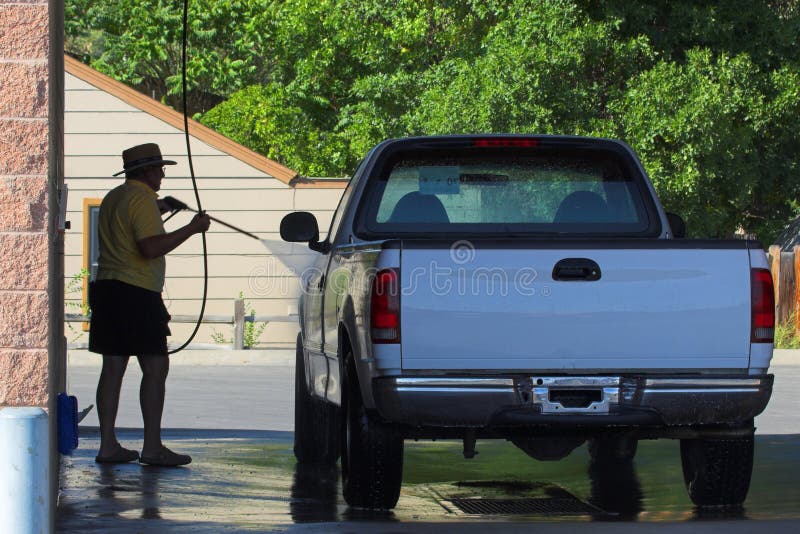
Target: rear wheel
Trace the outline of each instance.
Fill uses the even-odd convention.
[[[306,384],[305,367],[301,335],[298,335],[296,353],[295,382],[294,452],[295,456],[299,463],[317,463],[334,464],[339,456],[341,419],[339,407],[312,396]]]
[[[394,509],[399,497],[402,482],[403,456],[404,445],[402,436],[394,425],[383,422],[378,415],[368,411],[364,406],[354,371],[346,375],[343,393],[342,464],[342,488],[344,497],[349,506],[376,509]],[[350,354],[345,361],[350,361]]]
[[[740,506],[744,501],[748,492],[752,473],[754,449],[754,437],[730,439],[681,439],[681,456],[684,479],[690,499],[698,506]]]

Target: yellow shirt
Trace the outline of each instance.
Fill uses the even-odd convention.
[[[160,293],[163,289],[165,273],[165,256],[149,259],[142,256],[137,244],[141,239],[166,233],[156,201],[158,195],[146,184],[137,180],[126,180],[126,182],[109,192],[104,198],[100,206],[98,222],[99,252],[97,280],[117,280]]]

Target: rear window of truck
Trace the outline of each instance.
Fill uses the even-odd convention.
[[[363,218],[368,234],[483,234],[514,235],[518,234],[591,235],[657,235],[660,231],[649,194],[635,168],[626,161],[624,155],[612,150],[567,150],[561,148],[544,150],[499,149],[402,151],[391,156],[377,169],[378,175],[367,192],[368,208]]]

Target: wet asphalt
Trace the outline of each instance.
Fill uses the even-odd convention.
[[[292,363],[289,351],[246,354],[246,363],[199,355],[174,363],[168,388],[164,440],[172,449],[193,455],[193,464],[182,468],[160,468],[131,464],[106,466],[93,463],[100,437],[90,414],[81,425],[79,448],[70,456],[63,456],[57,517],[57,532],[256,532],[294,530],[321,532],[450,532],[496,530],[572,531],[583,528],[612,532],[634,529],[704,532],[800,531],[800,417],[794,412],[799,395],[793,386],[800,377],[800,353],[785,353],[775,360],[776,387],[770,407],[757,419],[756,456],[750,493],[743,509],[732,511],[704,511],[696,509],[687,498],[681,474],[678,442],[669,440],[641,441],[634,463],[610,467],[592,464],[584,445],[559,462],[541,462],[531,459],[507,441],[478,441],[476,459],[463,459],[460,441],[406,442],[403,489],[397,508],[388,513],[373,513],[348,508],[342,497],[338,468],[297,466],[292,455]],[[141,433],[135,396],[138,377],[133,360],[124,387],[119,437],[126,447],[141,448]],[[77,395],[81,408],[91,403],[99,367],[94,360],[79,355],[70,361],[70,393]]]

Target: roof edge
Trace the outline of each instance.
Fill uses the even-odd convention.
[[[184,132],[184,119],[182,114],[165,105],[114,79],[101,73],[65,53],[65,71],[94,86],[115,96],[128,104],[157,118]],[[297,172],[279,163],[253,151],[190,118],[189,123],[189,132],[198,139],[270,175],[287,185],[295,187],[292,180],[298,176]],[[304,184],[300,187],[316,187],[321,188],[344,187],[346,181],[340,184],[312,182]]]
[[[289,184],[298,189],[316,188],[317,189],[340,189],[346,187],[350,180],[348,177],[336,178],[317,178],[298,175],[296,175]]]

